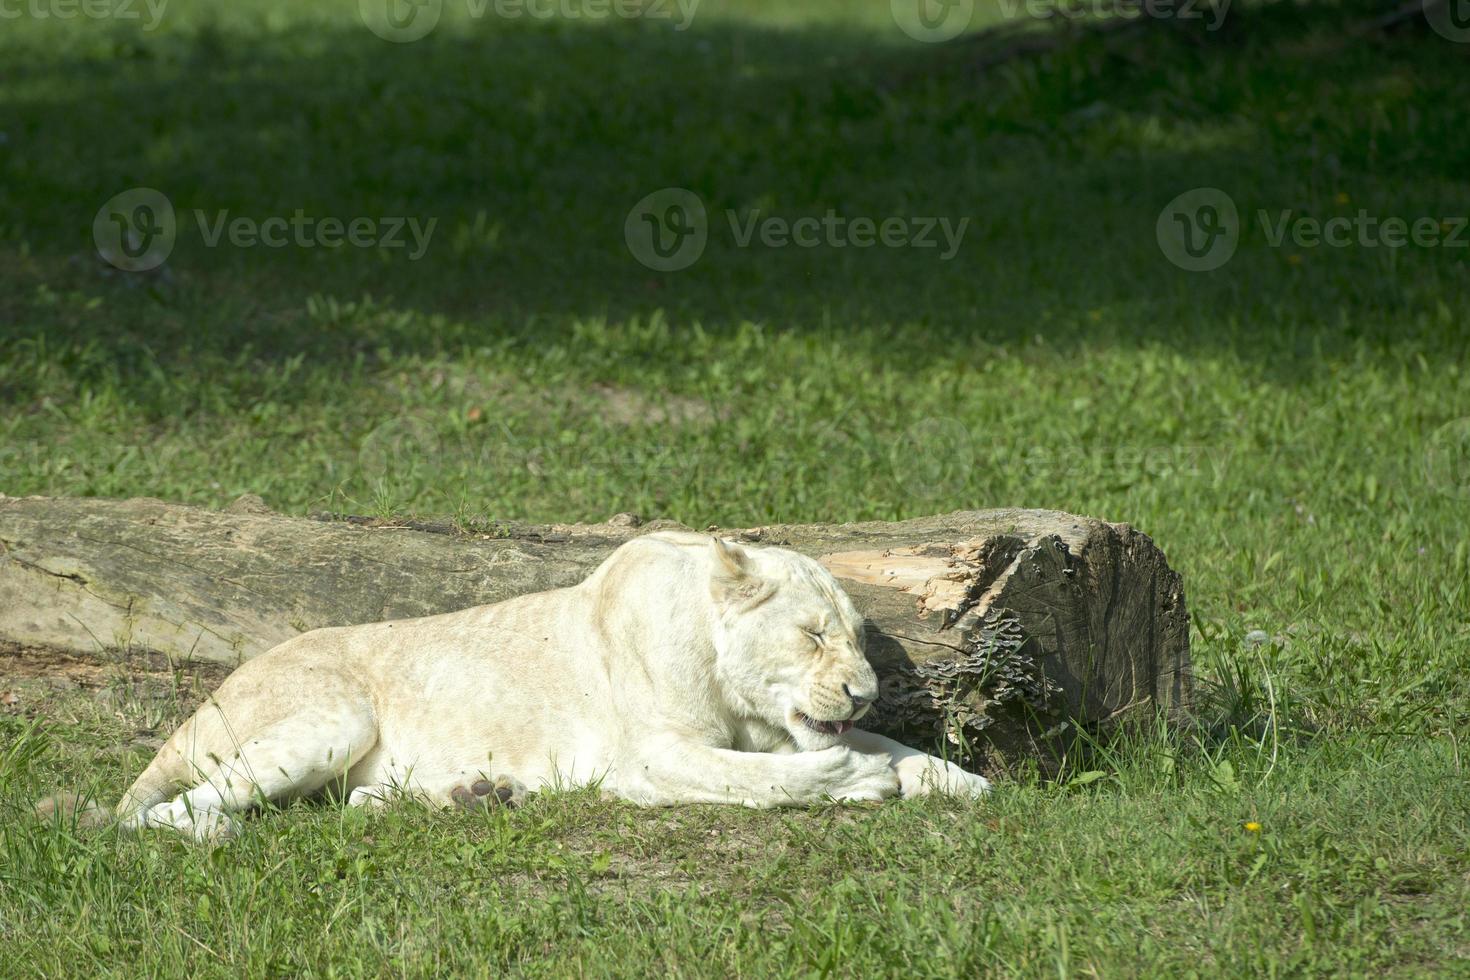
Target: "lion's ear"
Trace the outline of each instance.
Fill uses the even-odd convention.
[[[712,536],[711,594],[717,602],[743,607],[754,606],[765,600],[774,590],[772,583],[767,582],[758,575],[754,561],[744,548]]]

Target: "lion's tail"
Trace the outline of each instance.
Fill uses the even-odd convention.
[[[120,803],[114,809],[101,805],[89,794],[69,792],[57,793],[38,802],[33,809],[35,816],[41,820],[74,819],[78,828],[93,829],[108,825],[115,819],[124,819],[142,810],[172,798],[178,791],[188,773],[187,763],[180,754],[165,747],[155,757],[124,794]]]
[[[98,803],[88,794],[61,792],[43,799],[34,805],[33,812],[38,819],[49,822],[55,820],[68,821],[74,818],[77,827],[84,829],[98,829],[108,824],[112,818],[112,811]]]

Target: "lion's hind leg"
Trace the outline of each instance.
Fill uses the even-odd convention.
[[[234,814],[268,801],[283,801],[317,792],[336,779],[344,778],[349,768],[376,744],[377,726],[369,709],[344,706],[343,710],[289,717],[239,740],[235,747],[222,755],[209,752],[199,783],[174,799],[142,809],[124,824],[132,828],[167,827],[203,840],[227,836],[235,830]]]

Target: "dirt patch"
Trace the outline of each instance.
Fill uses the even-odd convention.
[[[708,423],[721,416],[705,401],[684,396],[666,395],[655,398],[633,389],[597,384],[585,391],[601,403],[602,412],[609,421],[619,425],[657,425],[662,424],[685,425]]]
[[[119,677],[174,679],[180,677],[196,680],[213,688],[229,674],[231,668],[209,663],[169,664],[165,658],[153,654],[116,652],[97,658],[85,657],[61,651],[0,641],[0,686],[15,681],[42,679],[65,679],[80,687],[108,687]]]
[[[27,716],[73,714],[81,703],[90,703],[102,712],[135,718],[142,729],[151,730],[190,713],[229,673],[228,667],[209,663],[169,664],[161,655],[117,651],[93,658],[50,649],[0,641],[0,712]]]

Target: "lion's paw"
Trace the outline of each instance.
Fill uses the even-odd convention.
[[[195,818],[193,833],[196,840],[205,843],[218,844],[233,840],[239,836],[241,828],[239,821],[229,814],[218,810],[209,810]]]
[[[828,750],[840,753],[836,758],[837,773],[829,795],[838,800],[851,801],[872,801],[885,799],[897,795],[900,790],[900,780],[889,756],[885,754],[867,754],[843,748]]]
[[[182,798],[153,806],[139,812],[125,824],[130,829],[165,827],[187,835],[202,843],[222,843],[238,836],[240,828],[238,821],[230,814],[221,809],[214,808],[194,807]]]
[[[467,785],[454,786],[449,795],[451,800],[457,807],[467,810],[481,810],[500,807],[513,809],[522,805],[528,795],[526,787],[512,776],[501,775],[490,779],[481,778]]]
[[[964,770],[954,764],[935,759],[917,757],[904,760],[896,767],[901,786],[901,795],[905,798],[929,795],[942,795],[968,799],[980,799],[990,792],[992,783],[984,777]]]

